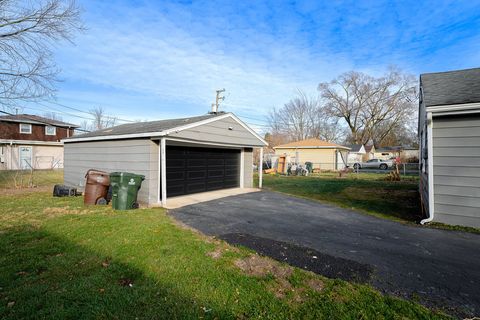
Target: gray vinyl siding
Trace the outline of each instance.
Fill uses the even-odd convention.
[[[229,117],[217,120],[212,122],[175,133],[169,134],[169,137],[187,139],[193,141],[228,144],[242,146],[262,146],[261,142],[250,132],[233,119]],[[233,130],[228,130],[230,126]]]
[[[244,151],[244,187],[247,188],[252,188],[253,186],[253,149],[251,148],[245,148]]]
[[[133,139],[131,140],[121,140],[90,142],[65,143],[64,150],[64,183],[68,185],[76,187],[83,191],[85,183],[85,173],[90,169],[96,169],[109,172],[122,171],[145,175],[145,180],[142,184],[139,194],[139,202],[143,204],[149,204],[157,202],[158,153],[158,143],[147,139]]]
[[[475,227],[480,227],[480,115],[433,117],[433,151],[434,217],[435,221],[457,225],[465,225]]]

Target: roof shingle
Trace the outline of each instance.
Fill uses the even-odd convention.
[[[423,93],[423,99],[425,106],[449,105],[454,104],[460,104],[480,102],[480,68],[476,68],[470,69],[452,71],[435,73],[420,74],[420,83]]]
[[[16,115],[8,115],[0,116],[0,121],[16,122],[20,122],[36,124],[40,124],[51,125],[61,127],[75,128],[79,128],[80,126],[74,124],[68,123],[62,121],[49,119],[47,118],[35,115],[25,114],[20,114]]]
[[[156,121],[132,123],[124,124],[108,128],[74,136],[69,139],[87,138],[94,137],[124,135],[133,134],[150,133],[159,132],[208,119],[221,115],[222,113],[210,114],[200,116],[185,118],[161,120]]]

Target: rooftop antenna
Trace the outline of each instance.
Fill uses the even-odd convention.
[[[214,104],[213,102],[211,106],[212,108],[212,109],[210,113],[214,114],[218,113],[218,109],[219,107],[220,101],[224,101],[225,97],[226,96],[221,96],[221,93],[225,92],[225,88],[218,90],[216,90],[216,100]]]

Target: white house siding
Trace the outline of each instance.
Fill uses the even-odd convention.
[[[433,149],[434,203],[434,221],[457,225],[464,225],[476,227],[480,227],[480,115],[459,116],[433,117]]]
[[[26,142],[25,143],[15,144],[4,144],[0,145],[1,149],[0,152],[3,152],[2,157],[3,162],[0,162],[0,170],[21,170],[19,150],[20,147],[27,147],[31,148],[31,155],[32,155],[30,164],[35,170],[64,168],[63,167],[64,158],[63,145],[39,145],[37,144],[33,145]]]
[[[133,139],[129,140],[121,140],[86,142],[77,142],[65,143],[64,176],[65,184],[84,190],[86,172],[90,169],[96,169],[111,172],[121,171],[144,175],[145,179],[140,190],[138,198],[139,202],[143,204],[156,203],[158,196],[158,141],[153,141],[149,139]]]

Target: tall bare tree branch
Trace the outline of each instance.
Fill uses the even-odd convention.
[[[19,101],[30,101],[53,96],[55,89],[54,84],[59,71],[55,65],[52,53],[52,47],[61,40],[71,41],[75,32],[83,29],[80,19],[80,11],[74,0],[38,0],[34,1],[0,0],[0,108],[11,108],[16,106]]]

